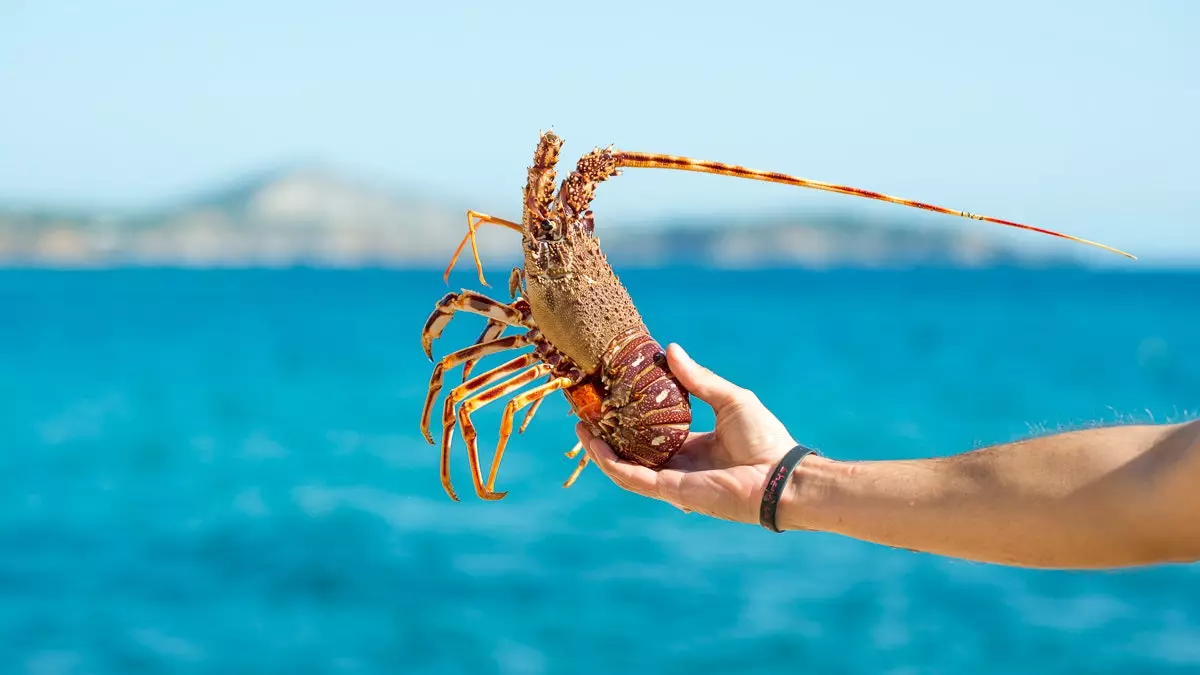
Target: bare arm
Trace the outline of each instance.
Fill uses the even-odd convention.
[[[966,559],[1020,566],[1062,568],[1098,568],[1200,560],[1200,421],[1187,424],[1108,427],[1063,433],[944,458],[905,461],[839,462],[818,458],[806,459],[795,474],[779,510],[782,527],[834,532],[882,544]]]
[[[1200,422],[1184,424],[1115,426],[1062,433],[941,458],[862,462],[840,461],[810,454],[796,470],[779,505],[777,524],[784,529],[827,531],[885,545],[965,559],[1016,566],[1059,568],[1104,568],[1200,560]],[[667,348],[669,366],[691,393],[713,407],[717,423],[713,432],[693,433],[679,454],[658,471],[620,461],[602,441],[592,438],[582,424],[576,429],[596,464],[622,488],[673,504],[683,510],[756,525],[766,477],[778,461],[797,442],[752,393],[725,380],[692,361],[676,344]]]

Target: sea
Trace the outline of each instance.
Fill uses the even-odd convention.
[[[421,436],[420,415],[432,368],[421,347],[420,331],[439,297],[465,286],[505,300],[508,269],[490,268],[486,289],[467,264],[445,284],[439,270],[9,270],[0,272],[0,673],[128,675],[143,673],[363,674],[720,673],[1200,673],[1200,564],[1099,571],[1032,570],[956,560],[816,532],[771,533],[759,527],[714,520],[625,492],[589,466],[569,489],[574,420],[561,396],[546,401],[526,432],[510,442],[496,482],[507,498],[481,502],[471,487],[460,437],[452,448],[452,474],[462,502],[451,502],[439,483],[439,450]],[[1112,423],[1185,421],[1200,412],[1200,272],[1059,270],[726,270],[664,268],[620,272],[657,340],[682,344],[696,360],[756,394],[798,438],[834,458],[857,460],[943,456],[1050,432]],[[476,340],[483,319],[462,314],[434,345],[435,358]],[[502,405],[476,412],[482,454],[491,461]],[[697,403],[696,429],[711,429],[712,411]]]

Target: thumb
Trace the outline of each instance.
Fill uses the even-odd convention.
[[[672,343],[667,348],[668,365],[671,371],[690,393],[712,406],[715,411],[737,402],[745,392],[742,388],[722,378],[696,362],[678,344]]]

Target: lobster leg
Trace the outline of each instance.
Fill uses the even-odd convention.
[[[502,418],[497,449],[494,455],[492,464],[487,483],[487,488],[489,492],[493,490],[498,467],[513,429],[513,417],[519,410],[532,403],[536,405],[540,404],[544,398],[554,392],[571,386],[577,382],[576,378],[563,376],[554,379],[516,397],[507,404]],[[465,414],[469,414],[468,404],[464,404],[459,412],[460,422]],[[464,427],[464,438],[466,432]]]
[[[459,501],[450,483],[449,464],[449,453],[455,421],[454,406],[457,402],[473,394],[489,384],[526,368],[537,362],[537,358],[532,354],[525,354],[480,375],[452,390],[445,400],[442,418],[443,431],[441,442],[441,479],[444,488],[451,498]]]
[[[510,297],[515,300],[522,289],[522,284],[524,277],[523,270],[519,267],[514,267],[510,274],[509,287]]]
[[[508,493],[492,491],[490,487],[483,484],[478,458],[477,433],[470,419],[471,412],[502,396],[513,392],[532,381],[551,372],[552,366],[543,363],[527,370],[510,380],[466,399],[459,408],[457,416],[460,428],[467,450],[468,458],[477,494],[481,498],[488,500],[497,500],[502,498]],[[443,448],[443,453],[448,453],[448,441]],[[493,462],[493,474],[495,470],[495,462]],[[447,434],[446,441],[450,440]]]
[[[447,283],[450,273],[468,241],[470,242],[480,281],[485,286],[489,286],[483,276],[482,267],[477,248],[475,233],[478,226],[487,223],[499,225],[517,231],[518,233],[522,232],[521,226],[515,223],[471,210],[467,211],[468,232],[454,253],[444,273],[444,279]]]
[[[544,399],[539,399],[535,401],[527,412],[522,423],[518,429],[518,434],[521,434],[525,431]]]
[[[529,313],[515,306],[505,304],[478,293],[465,290],[459,293],[449,293],[436,304],[422,331],[422,344],[427,357],[432,360],[432,342],[439,337],[454,314],[460,311],[464,311],[481,315],[508,325],[531,327],[535,327]]]
[[[508,337],[474,345],[461,349],[446,356],[435,366],[431,377],[426,399],[423,409],[421,421],[422,431],[426,439],[431,445],[434,441],[429,429],[429,425],[433,403],[443,384],[445,370],[451,368],[464,361],[470,362],[487,355],[512,349],[517,349],[531,344],[530,336],[526,335],[514,335]]]
[[[505,323],[493,319],[489,319],[483,331],[474,344],[478,345],[493,341],[499,338],[506,327]],[[469,377],[470,373],[477,362],[477,358],[472,358],[464,361],[462,372],[462,381],[465,382]]]
[[[590,461],[590,455],[584,453],[583,457],[576,466],[576,468],[564,484],[563,487],[566,488],[570,487]],[[582,442],[577,442],[571,451],[567,452],[566,456],[572,459],[578,455],[582,450]]]
[[[493,319],[489,319],[486,327],[475,343],[478,344],[499,338],[506,326],[503,322]],[[518,267],[514,267],[510,275],[509,290],[512,299],[517,300],[523,278],[523,271]],[[462,381],[466,381],[477,360],[472,359],[464,363]]]

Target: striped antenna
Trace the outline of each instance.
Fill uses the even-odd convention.
[[[671,169],[738,177],[803,187],[873,199],[955,216],[994,223],[1041,233],[1101,248],[1135,260],[1133,255],[1115,248],[1089,240],[1041,228],[1000,219],[947,208],[852,187],[827,183],[800,178],[780,173],[755,170],[740,166],[669,155],[621,151],[613,151],[612,155],[619,167]]]

